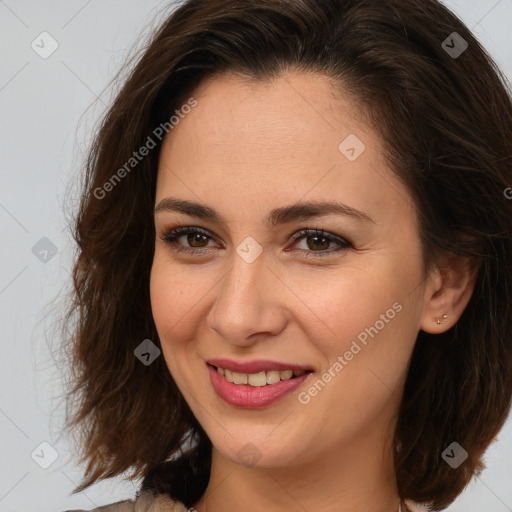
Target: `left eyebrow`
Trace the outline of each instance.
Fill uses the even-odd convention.
[[[351,217],[359,221],[375,223],[375,221],[366,213],[339,202],[302,202],[288,206],[277,208],[272,210],[267,217],[267,222],[273,226],[299,220],[304,220],[334,214],[342,215]],[[176,211],[207,220],[226,226],[227,222],[216,210],[208,206],[198,203],[172,197],[168,197],[161,200],[154,210],[154,214],[164,211]]]

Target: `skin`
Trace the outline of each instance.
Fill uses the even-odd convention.
[[[358,115],[358,107],[320,75],[290,72],[269,83],[248,83],[229,73],[204,81],[193,95],[199,103],[165,138],[160,157],[155,205],[168,196],[198,202],[216,209],[228,222],[224,225],[178,212],[158,210],[155,214],[156,241],[150,288],[152,309],[167,367],[213,445],[211,478],[207,490],[194,507],[198,512],[236,510],[265,511],[396,512],[399,500],[393,468],[391,440],[411,355],[419,329],[438,334],[455,325],[470,297],[475,276],[454,258],[442,260],[443,270],[424,275],[416,212],[410,195],[387,167],[380,138]],[[264,359],[311,366],[316,374],[296,392],[265,408],[248,410],[226,404],[211,386],[205,361],[219,356],[244,361]],[[303,201],[339,201],[369,215],[375,222],[363,222],[346,215],[333,214],[271,226],[265,220],[270,210]],[[374,324],[397,302],[403,307],[349,362],[308,404],[299,403],[298,394],[306,390],[346,352],[360,333]],[[178,251],[160,238],[179,225],[205,228],[212,236],[202,241],[183,234],[174,244],[198,250],[197,255]],[[315,234],[291,242],[289,237],[302,229],[318,229],[349,240],[355,247],[340,250],[334,241],[315,249]],[[355,134],[367,147],[355,161],[349,161],[337,147],[350,134]],[[264,251],[250,264],[235,250],[250,235]],[[259,454],[256,464],[244,462],[237,454],[244,447]],[[449,315],[440,325],[434,319]]]

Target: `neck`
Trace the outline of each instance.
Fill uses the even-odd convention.
[[[392,463],[391,448],[384,440],[389,438],[374,431],[365,437],[337,448],[330,447],[329,453],[320,453],[312,460],[303,460],[293,466],[281,466],[245,468],[223,457],[213,446],[211,474],[208,486],[203,496],[193,507],[197,512],[219,512],[227,510],[264,510],[268,512],[318,510],[329,512],[397,512],[400,504]],[[247,504],[251,504],[251,508],[247,509]]]

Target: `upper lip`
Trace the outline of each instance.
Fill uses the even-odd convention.
[[[263,371],[280,370],[296,370],[313,371],[311,367],[307,366],[268,360],[256,360],[243,362],[222,358],[210,359],[206,361],[208,364],[230,370],[239,373],[247,373],[245,374],[258,373]]]

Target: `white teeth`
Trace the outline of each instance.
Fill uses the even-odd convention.
[[[234,372],[230,370],[217,367],[217,370],[219,374],[223,375],[228,382],[232,382],[236,384],[248,384],[254,387],[261,387],[270,384],[274,384],[279,382],[282,380],[289,380],[293,376],[298,377],[306,372],[303,370],[286,370],[282,371],[276,370],[257,372],[259,373],[247,374],[238,372]]]
[[[276,383],[280,381],[280,371],[267,371],[266,374],[266,383],[268,384],[272,384]]]
[[[280,372],[280,376],[281,380],[289,380],[293,375],[293,370],[286,370]]]
[[[248,380],[248,375],[243,373],[233,372],[233,382],[236,384],[247,384]]]
[[[265,386],[267,383],[265,371],[254,374],[249,374],[248,379],[248,383],[252,386],[258,387]]]

